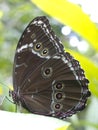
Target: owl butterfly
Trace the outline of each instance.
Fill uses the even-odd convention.
[[[48,20],[45,16],[40,16],[42,17],[37,17],[30,22],[30,23],[24,31],[19,41],[17,46],[14,60],[13,75],[13,83],[14,89],[11,93],[13,100],[16,105],[20,105],[27,109],[29,112],[38,114],[42,115],[51,116],[63,119],[72,115],[79,111],[84,110],[87,99],[90,95],[90,91],[88,89],[88,85],[89,81],[85,78],[84,72],[81,68],[78,61],[73,58],[69,53],[64,51],[64,47],[59,39],[52,30]]]

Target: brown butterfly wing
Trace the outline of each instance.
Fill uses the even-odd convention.
[[[54,116],[59,118],[63,118],[69,116],[70,116],[78,111],[82,110],[85,106],[86,100],[87,102],[87,97],[91,95],[88,89],[88,81],[85,77],[84,72],[81,68],[78,61],[73,58],[70,54],[66,52],[67,53],[64,52],[63,47],[60,41],[56,36],[52,30],[50,26],[49,22],[45,16],[41,16],[43,17],[38,17],[33,20],[27,27],[23,33],[21,37],[17,46],[15,55],[13,73],[13,81],[14,91],[12,92],[12,96],[15,103],[17,104],[21,103],[21,105],[31,112],[45,115]]]
[[[81,69],[79,64],[76,63],[79,62],[72,58],[70,61],[66,60],[67,59],[63,56],[65,55],[56,55],[54,56],[42,64],[33,72],[27,78],[24,82],[22,88],[21,92],[20,94],[22,98],[21,99],[22,105],[31,112],[41,114],[63,118],[69,116],[70,116],[75,113],[81,109],[81,110],[85,107],[85,103],[90,93],[87,87],[88,83],[88,81],[85,77],[83,70]],[[74,64],[76,65],[74,68]]]
[[[21,88],[23,81],[27,78],[28,74],[32,73],[36,68],[46,60],[50,58],[52,56],[57,53],[59,53],[63,52],[63,47],[61,43],[58,38],[54,35],[54,33],[51,28],[49,22],[45,16],[41,17],[38,17],[33,20],[27,27],[23,33],[19,41],[17,46],[14,60],[13,77],[13,82],[14,90],[17,91]]]

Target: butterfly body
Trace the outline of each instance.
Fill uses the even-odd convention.
[[[68,116],[70,116],[80,110],[84,109],[87,99],[90,95],[90,93],[88,89],[88,85],[89,81],[85,78],[84,72],[81,68],[78,61],[73,58],[69,53],[64,51],[63,46],[61,42],[56,36],[52,30],[50,26],[49,22],[45,16],[41,16],[43,17],[38,17],[36,18],[28,25],[20,39],[16,49],[15,59],[14,60],[13,77],[13,81],[14,91],[11,92],[12,94],[13,99],[16,104],[20,104],[30,112],[45,115],[53,116],[59,118],[64,118]]]

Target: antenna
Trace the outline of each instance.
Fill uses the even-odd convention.
[[[6,99],[10,102],[14,104],[14,102],[10,100],[7,96],[2,94],[1,96],[0,94],[0,105],[2,105],[3,101]],[[0,80],[0,84],[12,91],[12,89],[8,86],[2,82]]]
[[[0,104],[1,106],[3,102],[6,98],[10,103],[15,104],[15,102],[14,102],[8,98],[8,97],[4,95],[5,96],[1,95],[0,96]],[[20,102],[19,107],[16,103],[15,108],[15,112],[21,112],[22,111],[22,107]],[[1,84],[7,88],[9,89],[9,96],[12,96],[10,94],[12,93],[10,93],[13,89],[8,86],[0,81],[0,85]]]
[[[0,80],[0,84],[11,90],[13,90],[11,88],[2,82]]]

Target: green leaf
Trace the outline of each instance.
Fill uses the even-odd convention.
[[[69,25],[72,29],[73,30],[79,34],[88,41],[89,41],[92,46],[98,51],[98,30],[94,23],[92,22],[91,21],[88,15],[87,15],[82,11],[81,7],[72,3],[67,1],[68,0],[32,0],[33,4],[34,3],[44,11],[50,15],[57,19],[64,24]]]

